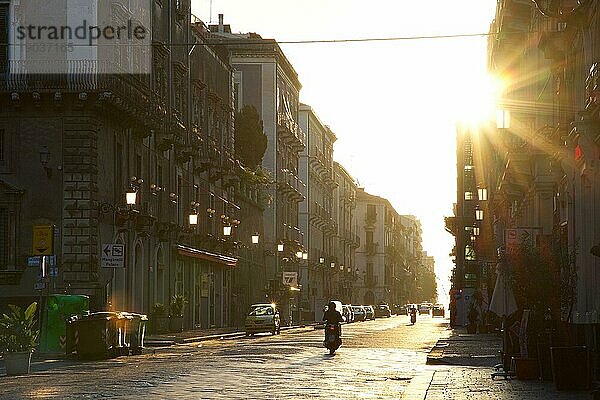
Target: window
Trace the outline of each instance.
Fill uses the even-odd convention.
[[[0,129],[0,163],[4,163],[5,161],[5,131],[4,129]]]
[[[9,5],[8,3],[0,3],[0,74],[7,73],[8,69],[8,29],[9,23],[8,19]]]
[[[473,200],[474,198],[473,194],[474,195],[472,191],[465,191],[464,194],[464,199],[467,200]]]
[[[373,231],[366,231],[366,245],[368,246],[372,245],[373,241]]]
[[[115,165],[115,177],[116,197],[118,202],[121,199],[122,193],[125,189],[123,181],[123,168],[122,170],[123,163],[122,148],[123,146],[119,143],[116,144]]]
[[[8,268],[9,258],[9,234],[10,228],[9,224],[8,211],[6,208],[0,208],[0,270],[5,270]]]
[[[142,157],[140,154],[136,154],[136,176],[138,179],[142,177]]]
[[[469,245],[466,245],[465,248],[465,260],[467,260],[472,261],[476,259],[475,251],[473,247]]]
[[[182,215],[183,212],[182,205],[184,199],[182,197],[183,190],[182,176],[178,174],[177,181],[177,202],[176,211],[177,213],[176,218],[178,225],[182,225],[183,224]]]
[[[176,262],[175,279],[175,294],[183,295],[184,293],[184,270],[183,261],[179,259],[178,258]]]
[[[373,275],[373,263],[367,263],[366,266],[366,274],[368,277],[372,277]]]
[[[234,73],[233,84],[233,89],[234,103],[236,107],[236,110],[240,110],[243,106],[243,99],[241,90],[242,88],[242,72],[240,71],[235,71]]]
[[[368,204],[367,207],[367,220],[370,221],[375,221],[376,219],[376,206],[372,204]]]

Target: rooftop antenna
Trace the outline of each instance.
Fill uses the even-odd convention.
[[[210,0],[209,5],[210,3],[209,10],[209,21],[210,19],[209,24],[213,23],[212,22],[212,12],[213,0]]]

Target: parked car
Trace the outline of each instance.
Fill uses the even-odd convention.
[[[345,321],[346,323],[350,323],[354,322],[354,315],[353,310],[351,305],[342,305],[342,311],[343,309],[342,315],[345,319]]]
[[[280,317],[279,312],[275,304],[253,304],[251,307],[246,317],[245,324],[245,328],[246,336],[253,335],[257,333],[269,332],[274,335],[280,333]]]
[[[365,321],[366,320],[370,319],[373,320],[375,319],[375,311],[373,307],[374,306],[368,305],[364,306],[366,313]]]
[[[375,309],[375,317],[391,317],[391,311],[388,305],[386,304],[379,304]]]
[[[404,305],[403,305],[396,304],[392,306],[392,312],[396,315],[407,315],[407,307]]]
[[[444,305],[440,304],[435,304],[432,309],[432,317],[445,317],[445,310]]]
[[[418,308],[419,314],[423,315],[426,314],[430,314],[431,306],[433,306],[429,303],[421,303]]]
[[[365,321],[366,319],[366,310],[361,306],[354,305],[352,306],[354,317],[354,321]]]

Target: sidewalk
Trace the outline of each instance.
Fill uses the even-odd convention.
[[[232,327],[228,328],[199,329],[173,333],[156,334],[146,335],[144,341],[145,347],[157,347],[168,346],[176,344],[199,342],[203,341],[227,338],[245,336],[245,331],[243,327]],[[281,326],[281,331],[282,331],[307,327],[313,329],[314,323],[312,324],[285,326]]]
[[[557,391],[552,381],[524,380],[497,378],[491,380],[491,373],[495,371],[493,367],[499,362],[499,352],[502,346],[501,338],[496,334],[467,334],[465,329],[453,329],[451,336],[447,339],[439,341],[429,354],[427,358],[427,364],[431,366],[413,379],[402,396],[403,399],[416,400],[467,399],[487,400],[496,399],[535,400],[539,399],[576,400],[583,399],[592,400],[591,390],[583,391]]]

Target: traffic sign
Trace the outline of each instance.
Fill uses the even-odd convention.
[[[32,245],[33,255],[53,255],[53,225],[34,225],[33,228],[33,240]]]
[[[103,244],[101,250],[101,266],[104,268],[124,268],[125,264],[125,244]]]
[[[298,285],[298,273],[296,272],[283,272],[283,284],[289,286],[293,287],[297,287]]]

